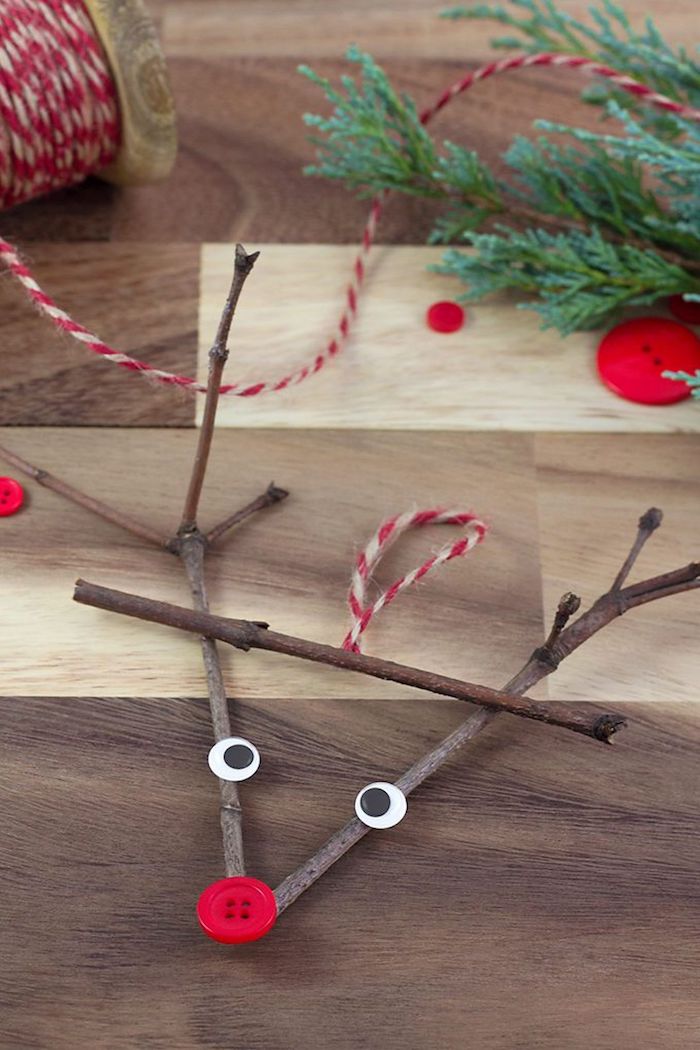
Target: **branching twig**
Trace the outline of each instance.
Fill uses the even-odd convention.
[[[435,693],[561,727],[606,742],[625,724],[624,719],[614,714],[602,715],[581,705],[540,703],[534,699],[492,689],[488,687],[352,651],[272,631],[258,623],[193,612],[185,608],[78,580],[74,592],[74,599],[81,603],[211,637],[246,651],[252,648],[279,653],[360,673]]]
[[[247,254],[242,245],[236,244],[232,282],[221,316],[213,346],[209,353],[209,369],[203,417],[180,526],[176,537],[171,540],[169,546],[181,558],[188,580],[195,610],[207,614],[209,610],[204,573],[204,558],[208,541],[198,528],[197,514],[212,442],[222,376],[228,356],[227,340],[240,293],[259,253]],[[242,830],[242,814],[237,783],[219,778],[220,813],[226,876],[243,875],[245,870]],[[218,741],[232,735],[226,690],[216,641],[203,635],[200,640],[206,676],[214,739]],[[231,518],[240,520],[247,515],[247,507]]]
[[[640,535],[644,530],[646,539],[661,522],[661,512],[653,509],[640,519],[638,536],[611,590],[592,605],[571,628],[572,633],[561,641],[566,624],[579,608],[580,599],[569,592],[559,602],[552,629],[544,645],[535,649],[523,667],[503,688],[512,693],[524,692],[555,670],[561,660],[613,619],[629,609],[653,600],[700,586],[700,562],[625,588],[623,602],[615,600],[615,585],[626,578],[643,546]],[[291,904],[371,829],[354,816],[312,856],[278,886],[275,891],[279,913]],[[441,766],[459,749],[483,730],[498,713],[493,710],[481,709],[469,718],[404,773],[395,783],[407,795]],[[556,659],[552,659],[550,651],[555,645],[559,646]]]
[[[271,484],[261,496],[214,527],[206,537],[197,526],[197,512],[211,448],[222,374],[228,355],[226,343],[240,293],[259,253],[247,254],[241,245],[237,245],[232,283],[222,314],[214,344],[210,352],[208,384],[203,418],[180,526],[175,537],[167,539],[121,512],[83,493],[64,481],[30,464],[14,453],[0,446],[0,455],[24,473],[68,499],[144,540],[179,556],[187,575],[196,612],[205,612],[209,610],[204,577],[204,557],[208,544],[255,512],[287,497],[287,492]],[[242,839],[242,817],[236,782],[220,780],[221,819],[226,875],[244,874],[244,857]],[[210,637],[201,637],[201,643],[214,736],[216,741],[232,735],[226,692],[216,643]]]
[[[185,501],[179,534],[196,528],[197,513],[212,441],[222,375],[228,356],[227,341],[236,306],[244,284],[260,252],[247,254],[242,245],[236,244],[234,271],[228,296],[222,312],[214,343],[209,353],[209,371],[203,416],[194,463]]]

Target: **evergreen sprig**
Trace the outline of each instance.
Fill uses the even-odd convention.
[[[627,244],[615,244],[606,240],[596,227],[589,233],[576,230],[565,233],[552,234],[540,229],[531,229],[521,232],[499,226],[493,234],[468,233],[465,238],[476,250],[475,255],[452,249],[446,251],[442,263],[432,268],[439,272],[459,277],[469,288],[462,298],[469,301],[502,289],[513,289],[533,297],[532,301],[518,304],[536,310],[542,318],[542,328],[556,327],[564,336],[578,330],[598,327],[622,307],[651,304],[661,296],[673,294],[685,283],[685,291],[692,287],[683,271],[653,252]]]
[[[487,19],[513,30],[514,34],[493,38],[492,44],[495,48],[530,52],[549,51],[579,55],[605,64],[646,84],[662,94],[695,107],[700,106],[700,69],[684,48],[673,48],[664,39],[651,19],[647,19],[641,32],[633,28],[623,8],[611,0],[604,0],[589,8],[591,20],[589,24],[556,7],[553,0],[509,0],[506,4],[480,3],[469,7],[459,6],[446,11],[443,17],[455,19]],[[628,106],[637,108],[644,123],[653,125],[661,132],[673,133],[673,122],[667,117],[631,99],[607,82],[598,82],[582,90],[586,101],[604,105],[612,99],[625,100]]]
[[[436,143],[423,126],[414,100],[396,90],[375,59],[353,47],[347,57],[359,68],[359,79],[343,76],[339,88],[304,66],[301,71],[321,88],[333,107],[329,116],[307,115],[318,160],[307,172],[343,182],[363,197],[390,190],[443,202],[445,207],[430,235],[431,243],[467,243],[469,251],[447,250],[438,271],[459,276],[468,285],[463,298],[475,299],[503,289],[514,289],[524,304],[538,311],[544,327],[555,327],[563,334],[606,324],[626,306],[648,303],[668,294],[700,294],[700,134],[697,124],[670,113],[660,121],[627,97],[623,106],[614,92],[604,90],[605,114],[621,122],[623,134],[605,134],[539,121],[535,138],[516,137],[505,154],[506,177],[500,177],[472,150],[451,142]],[[521,35],[496,41],[501,46],[584,54],[634,76],[657,90],[695,106],[700,102],[700,69],[683,50],[672,50],[649,21],[641,34],[632,30],[622,10],[609,0],[591,9],[591,26],[557,10],[551,0],[509,0],[508,6],[485,4],[450,12],[450,17],[492,17]]]

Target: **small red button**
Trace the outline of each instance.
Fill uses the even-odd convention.
[[[220,880],[210,885],[202,892],[197,905],[197,918],[204,932],[214,940],[228,944],[246,943],[262,938],[274,926],[277,916],[277,906],[273,891],[264,882],[248,876],[239,876]]]
[[[465,311],[459,303],[452,301],[441,301],[433,304],[429,307],[426,317],[428,326],[434,331],[442,333],[453,333],[462,327],[465,317]]]
[[[635,402],[647,404],[670,404],[687,398],[691,392],[687,384],[663,377],[664,370],[694,373],[700,366],[700,340],[690,329],[675,321],[660,317],[642,317],[625,322],[608,331],[599,345],[597,359],[599,373],[604,383],[619,396]]]
[[[0,516],[8,516],[13,514],[20,509],[24,500],[24,492],[22,487],[15,479],[8,477],[0,477]]]
[[[681,294],[670,296],[667,301],[668,308],[679,320],[689,324],[700,325],[700,301],[686,300]]]

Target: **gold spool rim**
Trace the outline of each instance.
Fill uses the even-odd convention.
[[[152,21],[142,0],[83,0],[107,58],[117,91],[121,129],[121,141],[116,160],[98,175],[119,185],[137,185],[165,179],[172,169],[177,149],[175,113],[165,58]]]

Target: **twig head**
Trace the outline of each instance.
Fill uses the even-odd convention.
[[[240,275],[244,277],[248,276],[261,252],[257,251],[248,254],[242,244],[237,243],[235,249],[235,269]]]
[[[559,602],[558,611],[567,620],[578,612],[581,605],[581,597],[572,592],[566,592],[561,598]]]
[[[272,481],[265,492],[270,503],[281,502],[289,496],[289,491],[275,485]]]
[[[619,715],[613,714],[603,714],[595,724],[593,731],[595,738],[607,743],[612,743],[614,734],[620,730],[626,727],[628,721]]]
[[[651,507],[639,518],[639,529],[650,534],[661,525],[663,518],[663,513],[661,509],[655,507]]]

